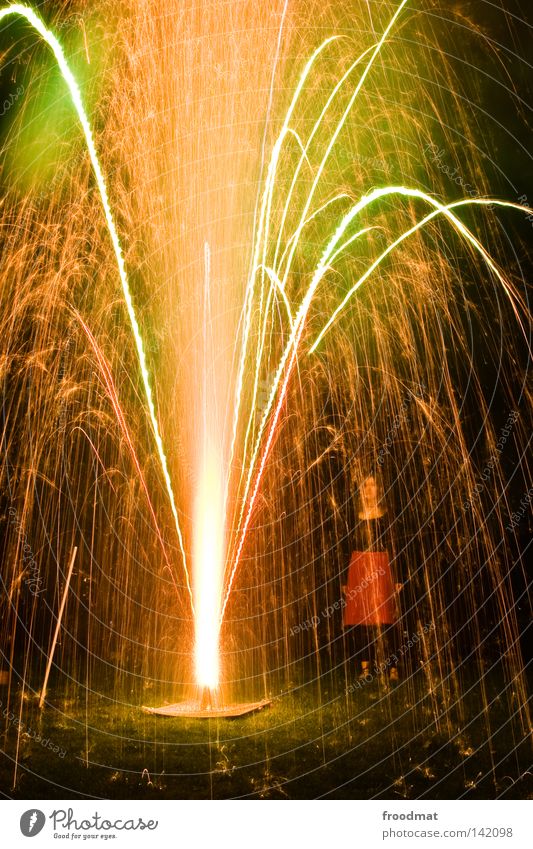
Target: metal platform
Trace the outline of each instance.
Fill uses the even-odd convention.
[[[174,704],[165,705],[158,707],[142,707],[143,712],[153,715],[169,717],[208,719],[239,718],[261,710],[271,705],[271,701],[266,699],[258,702],[250,703],[232,704],[221,706],[216,705],[203,707],[199,701],[182,702]]]

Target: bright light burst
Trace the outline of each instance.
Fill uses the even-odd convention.
[[[205,264],[203,316],[201,385],[202,434],[200,438],[199,471],[194,510],[193,531],[194,537],[193,560],[194,568],[193,577],[195,612],[195,670],[197,683],[204,688],[217,689],[220,675],[219,644],[225,549],[225,513],[224,460],[219,425],[216,415],[216,384],[212,362],[214,343],[212,332],[210,293],[211,283],[211,260],[209,244],[204,245],[204,260]]]
[[[339,38],[335,35],[322,42],[305,64],[272,151],[260,199],[258,219],[253,238],[251,272],[245,289],[240,331],[236,344],[237,364],[229,443],[226,449],[216,413],[217,380],[209,361],[214,346],[209,334],[210,251],[206,244],[205,261],[203,351],[204,355],[203,384],[197,388],[202,416],[195,487],[192,548],[193,580],[191,584],[187,567],[186,548],[152,392],[152,383],[121,246],[100,162],[81,94],[58,40],[32,9],[17,3],[0,10],[0,21],[10,15],[23,16],[50,47],[63,76],[79,119],[102,203],[134,339],[148,412],[178,538],[195,624],[195,665],[197,682],[204,687],[217,688],[220,677],[220,635],[224,617],[246,542],[270,454],[276,438],[291,379],[305,364],[349,304],[355,293],[399,246],[439,217],[448,223],[497,280],[510,300],[519,323],[522,303],[493,257],[457,215],[460,208],[492,206],[532,212],[522,205],[480,197],[445,203],[416,187],[393,185],[374,188],[358,199],[341,189],[324,203],[315,202],[327,164],[376,60],[388,47],[387,41],[408,1],[402,0],[379,39],[356,58],[327,94],[318,118],[304,138],[291,123],[312,76]],[[400,234],[391,235],[385,248],[373,259],[368,250],[368,263],[330,314],[321,318],[321,329],[316,334],[313,309],[331,271],[354,247],[362,251],[379,226],[368,219],[379,210],[381,231],[383,208],[394,220],[405,202],[413,203],[418,219]],[[310,282],[301,289],[291,285],[296,259],[308,228],[326,209],[329,215],[320,258],[315,266],[306,269]],[[86,323],[84,329],[97,358],[138,472],[139,466],[110,372]],[[288,147],[298,152],[285,195],[280,173]],[[320,138],[323,146],[309,185],[302,179],[312,148]],[[261,379],[268,359],[273,374],[263,407],[258,404]],[[281,351],[271,344],[272,327],[277,320],[280,327]],[[337,116],[338,99],[348,93],[347,102]],[[278,221],[273,214],[276,199],[282,211]],[[323,141],[324,126],[332,127]]]
[[[195,666],[197,683],[202,687],[217,689],[219,682],[219,645],[224,559],[224,492],[219,454],[206,439],[195,507],[194,522],[194,556],[195,644]]]
[[[100,164],[94,141],[90,123],[83,105],[81,93],[59,42],[52,32],[48,29],[33,9],[22,4],[13,4],[0,10],[0,21],[11,15],[19,16],[26,19],[40,36],[50,47],[67,86],[84,134],[86,144],[99,192],[114,252],[137,353],[148,410],[176,529],[183,561],[187,585],[192,603],[192,595],[178,513],[155,408],[143,341],[134,306],[120,241],[111,209],[106,183]]]

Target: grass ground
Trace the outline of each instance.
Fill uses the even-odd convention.
[[[40,718],[36,706],[29,704],[18,734],[16,718],[4,717],[0,765],[0,789],[7,796],[17,798],[129,798],[138,799],[259,797],[266,798],[481,798],[533,798],[532,754],[530,744],[517,722],[510,719],[509,702],[501,697],[501,680],[485,680],[490,710],[484,714],[479,688],[474,687],[462,703],[463,715],[435,720],[439,712],[439,695],[423,694],[421,681],[410,687],[401,685],[386,693],[376,681],[348,693],[340,684],[318,692],[306,687],[276,698],[271,708],[241,720],[186,720],[148,716],[135,707],[102,697],[93,702],[87,715],[85,703],[50,691],[48,706]],[[17,739],[19,744],[17,774],[14,782]]]

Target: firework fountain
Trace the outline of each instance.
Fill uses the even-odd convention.
[[[401,109],[401,97],[417,63],[435,62],[435,33],[406,53],[400,37],[417,16],[406,0],[372,23],[362,45],[333,13],[315,45],[298,41],[298,9],[282,2],[268,11],[237,3],[229,34],[217,3],[159,12],[156,2],[137,7],[133,0],[114,13],[105,5],[61,31],[21,4],[1,9],[0,22],[16,28],[14,56],[32,50],[24,75],[50,78],[62,110],[58,117],[41,89],[16,112],[5,149],[10,188],[2,204],[3,450],[7,519],[4,578],[4,658],[15,676],[21,706],[42,680],[69,553],[79,547],[61,646],[53,666],[68,690],[110,677],[117,693],[147,687],[165,699],[177,681],[188,710],[212,715],[215,706],[260,707],[272,692],[291,684],[302,667],[322,687],[326,676],[349,678],[351,658],[335,616],[339,569],[349,553],[356,481],[378,467],[393,514],[394,557],[406,562],[411,579],[401,602],[420,648],[406,666],[420,666],[427,708],[440,728],[461,715],[466,669],[480,682],[497,644],[506,678],[505,693],[522,734],[529,724],[514,579],[523,567],[506,544],[509,503],[503,448],[515,451],[514,486],[527,490],[529,316],[525,285],[507,259],[512,249],[502,222],[532,213],[522,201],[495,199],[479,158],[465,165],[460,185],[477,190],[453,193],[441,162],[442,142],[477,145],[451,81],[454,72],[438,51],[457,122],[447,131],[436,80],[418,111]],[[496,365],[502,421],[494,420],[477,357]],[[91,38],[104,30],[114,34],[97,52]],[[49,126],[63,121],[59,150]],[[415,676],[407,673],[404,687],[416,693]],[[485,330],[497,307],[497,333]],[[489,698],[481,709],[490,728]],[[31,563],[40,565],[31,590]]]

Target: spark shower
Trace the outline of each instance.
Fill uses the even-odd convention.
[[[398,555],[412,562],[413,581],[405,605],[418,625],[430,617],[435,626],[424,631],[423,660],[428,692],[451,711],[463,686],[454,671],[460,641],[479,670],[486,667],[483,629],[475,609],[498,611],[496,629],[521,724],[529,720],[509,557],[501,543],[509,507],[499,425],[492,421],[477,357],[468,344],[497,312],[500,404],[513,411],[512,440],[526,481],[529,398],[523,381],[530,353],[528,290],[509,263],[505,224],[532,213],[516,193],[495,197],[460,97],[453,95],[453,70],[431,31],[416,44],[409,29],[423,4],[405,1],[383,8],[356,37],[343,20],[310,42],[298,34],[297,13],[288,2],[268,11],[237,3],[229,37],[201,41],[209,23],[172,8],[163,16],[154,4],[127,3],[113,14],[48,23],[31,7],[17,3],[0,9],[2,26],[16,24],[30,92],[33,75],[60,100],[63,136],[53,139],[54,113],[42,92],[13,118],[12,145],[5,145],[2,262],[3,369],[18,392],[4,391],[3,439],[5,488],[19,525],[9,528],[4,657],[26,646],[23,687],[36,690],[71,546],[83,538],[58,670],[77,683],[82,656],[87,686],[96,664],[140,680],[156,676],[167,687],[177,680],[211,689],[255,688],[270,675],[293,675],[294,653],[339,667],[333,617],[319,614],[335,600],[334,549],[346,543],[356,481],[379,461],[389,499],[396,499]],[[458,185],[479,190],[458,192],[434,155],[443,137],[473,151]],[[419,110],[401,103],[413,65],[429,66],[429,56],[441,74]],[[288,643],[291,623],[305,621],[307,610],[327,628],[313,643]],[[48,620],[39,611],[39,594],[28,593],[25,546],[40,562]],[[111,51],[98,56],[96,33],[107,27],[117,33],[117,69]],[[238,114],[233,100],[253,64],[253,85]],[[190,130],[171,123],[173,98],[191,121]],[[480,488],[478,446],[494,459]],[[266,36],[261,44],[240,33],[249,18]],[[173,160],[181,145],[187,146],[189,173]],[[444,549],[450,558],[447,583],[436,565]],[[209,124],[217,93],[225,120]],[[477,440],[463,398],[479,415]],[[101,90],[89,73],[94,64],[107,81]],[[225,165],[233,176],[228,186],[216,181]],[[219,27],[217,3],[203,9]],[[194,644],[194,682],[186,671]],[[211,203],[216,213],[201,221]]]

